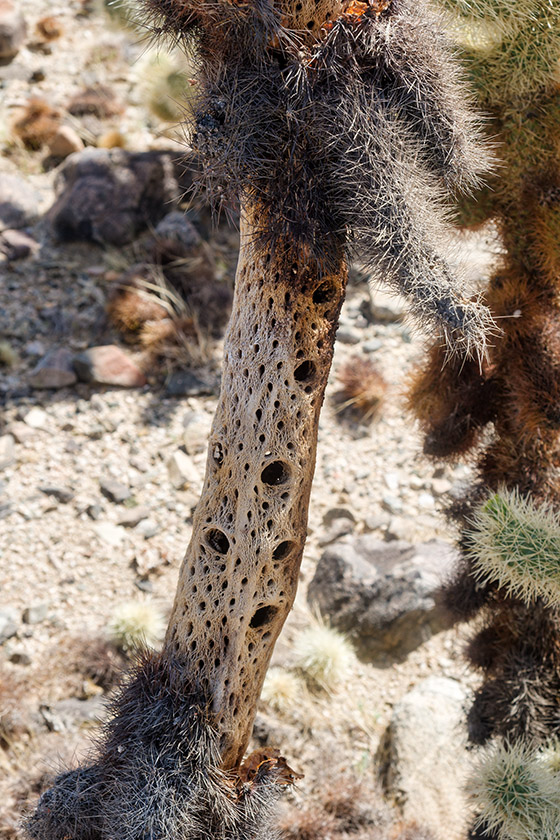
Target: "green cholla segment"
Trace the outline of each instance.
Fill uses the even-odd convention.
[[[504,743],[491,746],[480,759],[469,782],[469,791],[478,815],[476,824],[485,826],[492,837],[496,837],[500,840],[552,840],[560,834],[560,789],[555,773],[548,768],[541,753],[526,745],[519,743]]]
[[[517,491],[500,490],[479,507],[473,521],[474,529],[467,533],[476,576],[486,582],[495,582],[510,594],[530,604],[538,597],[544,597],[550,605],[560,606],[560,521],[549,507],[542,505],[538,508],[529,498],[522,498]]]

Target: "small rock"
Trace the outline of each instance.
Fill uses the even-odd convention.
[[[25,608],[22,614],[22,619],[25,624],[36,624],[40,623],[46,619],[48,611],[48,608],[46,604],[42,603],[29,607]]]
[[[387,472],[384,476],[384,480],[387,487],[390,491],[395,492],[397,491],[400,485],[400,477],[399,473],[395,472]]]
[[[0,645],[4,644],[9,639],[15,636],[18,631],[17,618],[17,614],[16,610],[9,608],[0,609]]]
[[[385,781],[389,794],[394,797],[406,820],[412,820],[429,829],[437,840],[458,840],[466,836],[469,813],[465,793],[465,781],[471,769],[470,754],[466,748],[463,717],[467,694],[457,681],[444,677],[432,676],[419,683],[394,706],[390,725],[385,738],[386,764],[387,768]]]
[[[74,369],[80,381],[91,383],[124,387],[142,387],[146,382],[145,376],[132,360],[119,348],[115,345],[106,345],[91,348],[75,356],[73,363]]]
[[[74,497],[75,493],[73,489],[67,486],[48,485],[44,485],[39,488],[42,493],[53,497],[58,501],[64,504],[69,503]]]
[[[97,536],[104,542],[113,547],[118,547],[126,538],[126,532],[124,528],[107,521],[98,522],[92,527]]]
[[[434,495],[440,497],[447,494],[451,490],[452,486],[451,482],[446,479],[442,478],[434,478],[431,483],[432,489]]]
[[[28,257],[39,249],[39,245],[34,238],[21,230],[13,229],[11,230],[5,230],[0,233],[0,255],[8,262],[14,262]]]
[[[14,437],[10,434],[7,434],[0,436],[0,471],[1,471],[15,462],[15,442]]]
[[[135,586],[141,591],[148,593],[153,593],[154,589],[153,585],[150,580],[144,579],[136,579],[135,582]]]
[[[26,36],[26,25],[25,20],[17,4],[11,0],[0,0],[0,63],[3,64],[7,63],[13,59],[23,44]]]
[[[206,413],[200,412],[191,412],[183,418],[183,429],[184,427],[183,441],[187,454],[193,455],[206,450],[211,426],[211,418]]]
[[[198,470],[189,456],[180,450],[177,450],[171,457],[167,463],[167,467],[170,480],[174,488],[178,490],[190,485],[197,485],[201,479]]]
[[[390,521],[389,516],[385,513],[380,513],[378,514],[371,514],[366,517],[364,521],[364,527],[366,531],[373,531],[387,528]]]
[[[13,651],[9,657],[9,661],[15,664],[19,664],[25,666],[30,666],[32,661],[30,656],[26,652],[22,651]]]
[[[186,397],[211,395],[215,392],[215,388],[189,371],[174,371],[171,375],[166,385],[165,391],[165,395],[177,397],[186,396]]]
[[[186,259],[201,246],[201,237],[190,220],[181,211],[173,211],[165,216],[157,225],[154,232],[156,255],[165,259]]]
[[[111,501],[115,503],[122,503],[131,497],[131,492],[128,486],[112,478],[105,477],[100,479],[99,483],[102,494]]]
[[[323,547],[332,543],[341,537],[346,535],[352,532],[354,528],[354,522],[346,517],[340,517],[333,520],[330,524],[326,532],[318,538],[318,545]]]
[[[168,563],[163,557],[159,549],[155,548],[151,548],[141,550],[135,555],[133,563],[134,567],[140,578],[145,579],[152,574],[159,574],[163,571],[162,567]]]
[[[372,322],[385,323],[392,323],[401,321],[404,317],[406,313],[406,307],[404,302],[400,297],[374,287],[370,285],[369,288],[370,294],[369,311],[362,310],[362,314]]]
[[[340,343],[348,345],[355,345],[359,343],[361,339],[360,333],[354,328],[349,326],[345,326],[339,328],[336,334],[336,340]]]
[[[11,434],[16,442],[20,444],[27,443],[37,437],[36,431],[21,421],[14,421],[7,426],[7,431]]]
[[[84,144],[77,132],[71,126],[61,125],[49,141],[48,146],[51,155],[56,158],[67,158],[70,154],[83,150]]]
[[[48,429],[51,423],[49,416],[44,410],[37,406],[34,406],[23,418],[23,422],[32,429],[37,429],[44,430]]]
[[[334,507],[328,509],[325,513],[322,520],[323,525],[327,527],[335,520],[343,518],[350,520],[353,524],[356,521],[353,512],[347,508],[341,507]]]
[[[86,725],[92,725],[98,723],[106,711],[104,699],[101,695],[82,700],[75,698],[70,698],[59,701],[53,706],[42,705],[39,710],[49,731],[62,732]]]
[[[73,357],[72,353],[64,348],[58,348],[48,353],[45,357],[41,359],[28,378],[29,383],[32,387],[42,389],[56,389],[72,385],[77,381],[77,378],[72,363]]]
[[[87,506],[86,511],[87,515],[93,520],[96,521],[100,519],[103,513],[103,507],[98,504],[91,504]],[[117,524],[122,524],[121,522]]]
[[[368,340],[362,344],[362,348],[365,353],[375,353],[383,346],[383,342],[379,339],[375,338]]]
[[[0,181],[0,231],[9,230],[27,227],[35,223],[39,217],[40,196],[29,184],[26,180],[18,175],[2,174]]]
[[[382,507],[390,513],[393,514],[401,514],[403,507],[402,501],[400,498],[390,495],[384,495],[382,498]]]
[[[134,528],[134,532],[142,536],[146,539],[149,539],[154,536],[159,532],[160,528],[157,522],[149,518],[145,518]]]
[[[418,545],[402,542],[383,542],[368,534],[346,539],[327,549],[321,557],[309,587],[308,596],[310,603],[316,603],[334,626],[349,634],[355,643],[359,654],[366,660],[391,657],[402,658],[433,634],[449,625],[445,611],[436,603],[436,595],[443,581],[456,565],[457,551],[445,543],[436,541]]]
[[[131,528],[136,526],[143,520],[148,519],[150,511],[147,506],[139,505],[126,510],[119,516],[116,524]]]
[[[435,502],[433,497],[430,493],[424,492],[419,494],[418,499],[418,505],[422,508],[428,510],[432,510],[435,506]]]
[[[392,516],[387,525],[385,533],[385,538],[387,541],[400,540],[406,540],[410,537],[411,523],[407,518],[399,516]]]

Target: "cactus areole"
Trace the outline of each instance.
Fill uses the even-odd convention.
[[[241,243],[232,315],[227,332],[221,393],[210,437],[206,475],[161,656],[143,663],[118,695],[94,764],[59,778],[42,799],[28,827],[33,838],[61,839],[68,825],[88,824],[81,836],[120,838],[171,836],[179,824],[181,837],[264,837],[255,831],[268,762],[254,772],[240,764],[249,740],[257,702],[273,647],[294,600],[305,537],[319,419],[346,282],[348,259],[354,256],[408,298],[412,313],[428,323],[451,353],[482,352],[489,312],[466,294],[445,253],[447,226],[443,200],[448,190],[476,184],[487,159],[479,143],[477,126],[440,25],[424,0],[371,0],[367,3],[332,0],[141,0],[148,27],[179,42],[194,53],[198,86],[192,132],[206,194],[215,202],[237,202],[241,220]],[[195,833],[201,814],[210,811],[216,827],[214,833]],[[235,774],[253,784],[230,787]],[[254,802],[249,797],[257,781],[261,786]],[[226,771],[230,788],[220,783]],[[232,794],[239,792],[233,815]]]

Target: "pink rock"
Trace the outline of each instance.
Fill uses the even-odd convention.
[[[106,345],[91,348],[75,356],[73,361],[74,369],[79,379],[84,382],[127,387],[140,387],[146,384],[146,379],[143,373],[125,353],[115,345]]]
[[[35,388],[56,389],[74,384],[77,380],[76,374],[73,368],[73,354],[69,351],[63,348],[58,348],[48,353],[37,365],[31,373],[28,380],[30,385]]]
[[[74,152],[81,151],[84,147],[83,141],[74,129],[71,126],[61,125],[48,143],[50,154],[57,158],[65,158]]]
[[[40,246],[32,237],[19,230],[5,230],[0,235],[0,254],[9,262],[15,261],[26,258],[36,251]]]

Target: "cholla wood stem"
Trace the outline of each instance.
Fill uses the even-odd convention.
[[[307,527],[308,504],[314,470],[319,416],[332,359],[335,334],[346,285],[346,268],[342,258],[337,275],[323,275],[297,261],[256,252],[251,223],[244,219],[233,308],[226,339],[221,393],[210,437],[205,483],[194,519],[192,538],[180,572],[178,589],[164,645],[212,700],[211,714],[219,732],[223,767],[232,768],[239,764],[249,740],[258,699],[273,647],[294,601]]]

